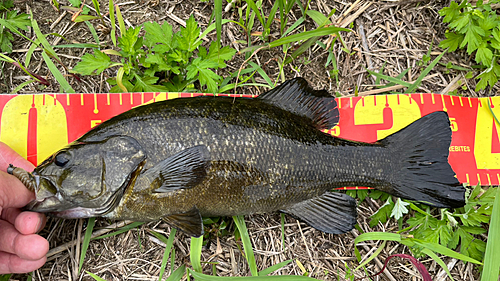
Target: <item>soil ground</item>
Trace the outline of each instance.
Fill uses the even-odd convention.
[[[345,96],[354,95],[356,91],[362,95],[375,88],[375,80],[366,70],[379,71],[384,64],[384,75],[395,77],[410,67],[403,80],[414,81],[426,67],[420,64],[432,44],[431,60],[443,51],[435,46],[444,38],[446,28],[437,12],[450,1],[366,1],[312,0],[309,7],[326,15],[335,10],[331,19],[334,24],[351,28],[352,32],[342,34],[348,53],[338,41],[334,43],[334,52],[338,67],[338,83],[332,73],[332,64],[325,67],[329,53],[316,45],[284,68],[284,78],[305,77],[315,89],[327,89],[330,93]],[[160,222],[150,223],[116,236],[92,241],[83,264],[82,273],[78,274],[80,244],[76,242],[83,236],[86,226],[83,220],[50,219],[41,234],[48,238],[52,249],[46,265],[32,275],[33,280],[93,280],[85,271],[91,272],[107,280],[158,280],[164,245],[147,231],[152,230],[168,235],[170,227]],[[298,262],[303,265],[309,276],[322,280],[345,280],[346,273],[358,265],[354,253],[353,242],[359,231],[336,236],[320,232],[285,215],[285,244],[281,244],[280,214],[248,215],[246,219],[260,270],[289,259],[296,260],[275,274],[303,274]],[[137,26],[147,21],[170,22],[176,30],[192,13],[203,29],[209,24],[213,3],[191,0],[181,1],[145,0],[125,1],[117,1],[128,26]],[[476,80],[464,78],[465,72],[447,68],[446,64],[470,68],[471,59],[465,52],[445,53],[442,61],[426,77],[416,92],[447,93],[457,89],[457,94],[468,96],[482,96],[498,94],[498,86],[488,91],[474,92]],[[71,22],[71,13],[56,10],[49,1],[29,1],[17,1],[16,7],[25,13],[32,11],[44,34],[59,33],[69,42],[78,43],[95,42],[86,24]],[[210,273],[214,262],[218,276],[248,276],[249,269],[240,250],[240,243],[230,234],[219,238],[213,238],[203,251],[204,272]],[[389,269],[372,280],[422,280],[415,268],[406,261],[395,259],[389,263]],[[252,60],[261,66],[271,79],[282,81],[279,72],[278,59],[284,60],[284,54],[281,48],[260,51]],[[45,87],[32,83],[23,89],[21,93],[60,92],[59,86],[44,64],[40,52],[35,52],[29,69],[51,80],[51,86]],[[369,216],[376,212],[382,203],[368,198],[358,207],[360,228],[364,231],[395,231],[399,228],[394,221],[372,228],[368,226]],[[84,77],[81,83],[68,76],[73,88],[78,92],[107,92],[111,88],[104,80],[116,74],[109,70],[100,76]],[[0,92],[10,92],[30,77],[12,66],[1,63]],[[236,25],[228,24],[223,27],[222,42],[239,50],[247,46],[238,42],[246,40],[245,33]],[[411,254],[407,248],[397,243],[388,243],[377,259],[366,266],[367,272],[373,274],[379,271],[384,260],[389,254],[400,253]],[[182,264],[189,264],[189,238],[179,232],[175,237],[176,268]],[[65,48],[56,50],[67,67],[73,67],[88,49]],[[451,269],[456,280],[477,280],[478,275],[471,265],[458,262]],[[23,40],[16,40],[12,57],[23,61],[30,44]],[[237,71],[245,61],[244,54],[237,54],[222,75]],[[444,273],[436,263],[429,259],[422,261],[437,281]],[[107,26],[98,27],[99,21],[91,22],[99,31],[100,40],[112,46]],[[358,247],[363,257],[376,250],[380,243],[370,242]],[[98,218],[95,231],[116,228],[115,223]],[[244,6],[243,2],[223,13],[223,18],[238,20],[237,8]],[[239,93],[258,94],[266,90],[256,87],[238,88]],[[296,5],[289,16],[290,25],[302,15]],[[272,40],[280,36],[278,22],[271,25]],[[268,15],[274,1],[264,1],[264,14]],[[48,36],[53,45],[66,43],[58,37]],[[316,27],[315,22],[309,19],[303,24],[308,30]],[[259,37],[251,37],[253,46],[262,44]],[[320,39],[328,45],[332,38],[327,36]],[[100,0],[102,10],[106,11],[108,3]],[[25,280],[27,275],[15,275],[14,279]],[[358,271],[356,277],[366,277],[365,272]],[[261,31],[262,27],[257,24],[253,31]],[[27,37],[34,37],[33,31],[27,31]],[[208,39],[217,40],[214,31]],[[263,79],[256,76],[256,82],[264,83]],[[453,260],[445,257],[444,262],[449,263]],[[235,229],[231,222],[229,229]],[[61,5],[69,5],[62,0]]]

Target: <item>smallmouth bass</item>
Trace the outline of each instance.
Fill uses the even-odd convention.
[[[351,230],[356,223],[356,201],[344,193],[330,192],[334,188],[348,186],[368,186],[387,192],[393,195],[437,207],[462,207],[465,203],[465,189],[458,181],[448,161],[451,132],[448,116],[445,112],[436,112],[425,116],[399,131],[375,143],[354,142],[330,136],[320,130],[336,126],[339,116],[336,100],[325,91],[316,91],[309,88],[305,80],[297,77],[254,99],[217,97],[182,98],[141,106],[121,114],[99,125],[43,162],[29,176],[10,168],[36,191],[36,199],[28,205],[27,209],[63,218],[105,217],[119,220],[152,221],[162,219],[191,236],[203,235],[202,216],[230,216],[279,211],[287,213],[324,232],[338,234]]]

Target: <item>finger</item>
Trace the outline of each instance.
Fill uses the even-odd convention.
[[[0,252],[0,274],[21,273],[27,273],[35,270],[39,268],[45,264],[47,258],[45,256],[40,259],[36,260],[25,260],[15,255],[8,253],[4,252]]]
[[[49,249],[48,241],[42,237],[38,235],[34,234],[24,235],[18,232],[14,227],[14,226],[6,221],[0,220],[0,252],[5,252],[17,255],[22,259],[35,261],[40,259],[44,257],[47,253]]]
[[[3,210],[1,215],[1,219],[5,220],[14,225],[17,230],[22,234],[34,234],[41,230],[45,226],[46,218],[44,214],[33,212],[27,212],[29,211],[22,212],[20,209],[10,208]]]
[[[27,171],[31,171],[34,169],[34,165],[22,157],[16,152],[11,148],[9,146],[2,142],[0,142],[0,170],[2,171],[6,171],[9,164],[13,164],[14,166],[22,168],[26,170]]]
[[[18,179],[13,176],[6,173],[0,171],[0,214],[2,211],[2,209],[13,208],[20,208],[26,205],[31,201],[35,199],[34,193],[29,191]]]

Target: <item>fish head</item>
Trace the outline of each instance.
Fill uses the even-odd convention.
[[[98,142],[74,142],[67,147],[55,153],[35,168],[32,174],[35,184],[36,199],[27,206],[28,210],[47,213],[55,217],[68,218],[81,218],[101,216],[113,210],[118,204],[125,190],[135,179],[140,172],[146,160],[146,154],[136,139],[126,136],[114,136]]]

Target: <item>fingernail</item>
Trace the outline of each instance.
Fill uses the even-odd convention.
[[[39,216],[39,221],[37,225],[36,232],[36,233],[40,232],[43,228],[45,223],[45,216],[43,215],[41,216]]]

